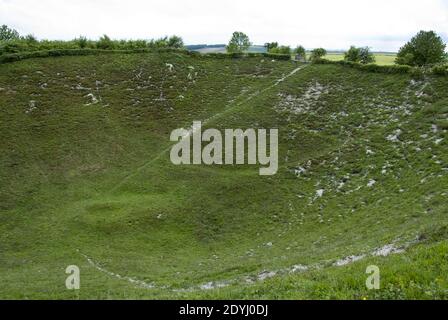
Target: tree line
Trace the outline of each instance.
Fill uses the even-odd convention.
[[[81,36],[69,41],[63,41],[37,40],[34,35],[21,36],[16,30],[3,24],[0,28],[0,54],[57,49],[91,49],[114,50],[122,50],[152,48],[173,48],[180,49],[184,48],[183,38],[175,35],[152,40],[113,40],[105,34],[97,40],[91,40]],[[421,66],[436,65],[447,61],[446,45],[441,37],[433,31],[421,31],[416,35],[400,49],[395,62],[400,65]],[[304,47],[300,45],[293,49],[289,46],[279,45],[277,41],[264,44],[268,53],[286,55],[297,55],[302,60],[316,61],[322,59],[328,54],[324,48],[317,48],[307,52]],[[344,56],[345,61],[363,64],[370,64],[375,62],[375,56],[369,47],[359,47],[351,46]],[[231,38],[226,48],[228,53],[246,53],[252,44],[249,38],[245,33],[237,31],[233,33]]]
[[[400,49],[397,55],[396,64],[414,66],[423,66],[434,65],[448,61],[447,53],[445,52],[446,46],[442,38],[433,31],[421,31],[402,47]],[[264,45],[268,53],[290,55],[295,54],[303,59],[307,59],[313,62],[323,58],[327,55],[327,51],[323,48],[317,48],[310,51],[308,57],[305,48],[299,45],[294,50],[289,46],[279,45],[278,42],[271,42]],[[375,56],[369,47],[359,47],[351,46],[344,56],[345,61],[363,64],[368,64],[375,63]],[[228,53],[242,53],[248,50],[251,44],[248,36],[242,32],[234,32],[227,46]]]
[[[15,53],[31,51],[35,51],[57,49],[90,49],[113,50],[126,50],[150,48],[169,48],[184,49],[184,44],[183,39],[177,35],[163,37],[158,39],[144,40],[114,40],[106,35],[101,36],[98,40],[91,40],[83,36],[74,39],[69,41],[49,40],[39,40],[33,35],[22,36],[15,30],[3,24],[0,28],[0,54]]]

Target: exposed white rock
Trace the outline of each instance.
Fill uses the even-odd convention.
[[[33,100],[32,100],[30,101],[29,102],[29,108],[24,112],[27,114],[31,113],[32,112],[36,109],[37,109],[37,102]]]
[[[276,276],[277,273],[273,271],[266,271],[261,273],[257,276],[258,280],[262,281],[272,277]]]
[[[85,96],[85,97],[90,99],[90,103],[86,104],[87,105],[96,104],[100,101],[91,93],[90,93]]]
[[[344,258],[337,261],[332,265],[336,266],[342,266],[355,262],[364,258],[366,256],[364,255],[360,255],[358,256],[349,256]]]
[[[307,271],[309,268],[308,266],[302,265],[298,264],[300,265],[296,265],[292,266],[291,270],[289,271],[292,273]]]
[[[174,69],[174,65],[170,63],[166,63],[167,64],[165,64],[167,68],[168,66],[168,68],[171,73]]]
[[[387,140],[391,142],[400,142],[399,138],[402,133],[401,129],[397,129],[394,134],[392,134],[386,137],[386,141]]]
[[[398,248],[393,244],[388,244],[376,250],[372,253],[372,255],[377,256],[387,256],[391,254],[404,252],[404,249]]]

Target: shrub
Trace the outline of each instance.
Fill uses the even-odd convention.
[[[88,43],[88,41],[86,37],[81,36],[78,38],[74,39],[74,41],[79,48],[83,49],[87,47]]]
[[[446,56],[445,50],[446,46],[443,41],[442,38],[432,31],[421,31],[415,36],[399,50],[396,61],[397,64],[401,64],[415,66],[422,66],[431,65],[443,62]]]
[[[268,51],[269,53],[276,54],[291,55],[291,48],[288,46],[280,46],[273,48]]]
[[[370,72],[380,73],[397,74],[405,74],[407,73],[412,74],[413,72],[417,72],[416,69],[410,66],[402,65],[386,65],[388,66],[373,64],[362,64],[357,62],[353,62],[344,60],[340,61],[332,61],[325,59],[319,59],[314,62],[320,64],[333,64],[340,65],[360,70]]]
[[[96,45],[98,49],[108,50],[116,48],[114,43],[107,35],[103,35],[99,40]]]
[[[168,47],[168,37],[165,37],[154,40],[151,40],[149,44],[150,47],[157,48],[164,48]]]
[[[435,66],[434,66],[431,70],[433,74],[438,75],[448,75],[448,64],[440,64]]]
[[[28,43],[26,44],[33,45],[34,45],[38,43],[38,42],[37,38],[33,35],[31,34],[29,34],[22,39]]]
[[[263,53],[262,55],[267,58],[273,59],[276,60],[282,60],[286,61],[287,60],[291,60],[291,55],[289,54],[283,54],[267,53]]]

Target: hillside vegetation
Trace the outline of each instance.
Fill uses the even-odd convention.
[[[180,52],[160,52],[32,59],[0,65],[0,298],[102,298],[340,298],[344,299],[399,298],[448,298],[447,260],[448,254],[447,151],[448,77],[369,73],[333,64],[303,65],[261,57],[230,59],[191,56]],[[170,134],[173,129],[190,126],[201,119],[205,128],[279,128],[279,172],[274,176],[258,176],[258,166],[174,166],[169,160]],[[81,291],[70,291],[65,288],[65,268],[72,264],[81,268]],[[381,290],[366,290],[366,267],[373,264],[381,267]]]

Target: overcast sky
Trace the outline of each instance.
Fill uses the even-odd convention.
[[[395,51],[419,30],[434,30],[448,40],[448,0],[295,0],[119,0],[0,0],[0,24],[6,24],[16,29],[22,34],[33,34],[41,39],[70,39],[82,35],[95,39],[104,33],[113,38],[146,39],[175,34],[182,36],[186,44],[212,44],[228,42],[233,31],[242,31],[248,34],[253,43],[258,44],[273,41],[292,46],[302,43],[306,48],[323,47],[330,49],[344,49],[352,45],[369,46],[376,50]]]

